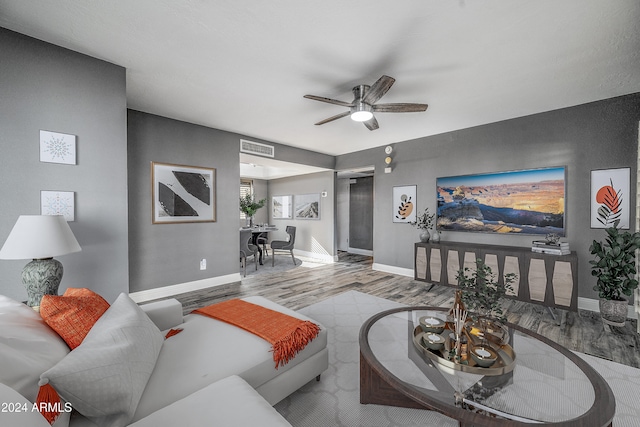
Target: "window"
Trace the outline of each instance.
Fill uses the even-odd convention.
[[[247,194],[253,194],[252,181],[248,180],[241,180],[240,185],[240,198],[244,198]],[[244,212],[240,211],[240,219],[246,219],[246,214],[245,216]]]

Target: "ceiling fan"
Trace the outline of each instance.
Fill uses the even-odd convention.
[[[355,86],[352,90],[355,97],[351,103],[313,95],[305,95],[304,98],[328,103],[350,108],[350,110],[331,117],[314,124],[321,125],[350,115],[352,120],[362,122],[370,130],[375,130],[379,128],[378,122],[373,114],[374,112],[397,113],[426,111],[428,104],[406,103],[375,104],[378,100],[384,96],[394,83],[395,79],[383,74],[372,86],[364,85]]]

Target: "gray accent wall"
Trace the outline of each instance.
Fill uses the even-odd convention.
[[[239,155],[239,142],[241,138],[270,144],[276,146],[276,159],[322,167],[333,166],[334,157],[310,152],[232,133],[133,110],[128,110],[129,229],[130,292],[137,292],[225,276],[239,272],[239,193],[240,180]],[[207,223],[152,224],[151,191],[151,162],[156,162],[216,168],[217,221]],[[325,222],[307,221],[316,224],[310,227],[323,245],[327,245],[327,234],[333,239],[333,200],[326,203],[328,211],[322,208]],[[273,221],[269,216],[271,187],[273,181],[254,180],[257,198],[268,197],[269,203],[258,212],[256,220],[260,222]],[[324,179],[296,177],[295,181],[309,193],[318,188],[333,189],[332,171],[328,173],[331,177],[330,184]],[[202,258],[207,259],[207,270],[200,270],[199,264]],[[324,228],[330,222],[331,228]]]
[[[427,207],[434,213],[436,209],[436,177],[567,165],[566,239],[579,258],[579,297],[598,298],[592,288],[596,283],[590,273],[588,248],[593,239],[603,239],[604,231],[590,228],[590,170],[626,167],[631,168],[631,208],[635,209],[637,144],[640,115],[640,94],[625,96],[414,140],[393,145],[392,173],[384,174],[384,147],[337,156],[336,169],[340,170],[376,164],[374,195],[374,263],[413,270],[413,245],[418,239],[418,230],[409,225],[392,222],[391,194],[393,186],[417,184],[417,208],[420,213]],[[521,235],[503,235],[456,232],[443,232],[442,240],[529,247],[534,237]],[[635,210],[631,215],[630,223],[635,225]]]
[[[130,259],[130,293],[238,273],[239,186],[239,135],[137,111],[128,110],[128,140]],[[216,168],[216,222],[166,224],[152,224],[151,187],[151,162],[155,162],[212,168]],[[207,270],[200,270],[199,264],[202,258],[207,259]]]
[[[75,221],[68,223],[82,248],[81,252],[57,257],[64,265],[64,275],[60,289],[60,294],[68,287],[88,287],[112,301],[122,292],[128,292],[128,253],[126,129],[126,77],[124,68],[7,30],[0,28],[0,144],[2,151],[0,158],[0,198],[3,202],[0,211],[0,245],[4,242],[20,214],[40,214],[40,190],[75,191]],[[45,130],[76,135],[77,165],[45,163],[39,161],[39,130]],[[0,293],[18,300],[26,300],[26,292],[21,282],[21,270],[28,261],[0,260]]]
[[[335,187],[336,195],[336,221],[335,219],[336,235],[335,239],[337,250],[342,251],[348,251],[349,245],[349,214],[350,208],[349,204],[350,192],[350,183],[348,178],[336,178],[336,183]]]

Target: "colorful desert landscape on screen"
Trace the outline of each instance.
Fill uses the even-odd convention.
[[[564,214],[565,210],[565,167],[539,169],[437,178],[437,230],[532,234],[542,234],[554,233],[565,236]]]

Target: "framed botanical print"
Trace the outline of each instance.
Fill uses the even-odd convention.
[[[617,169],[595,170],[591,171],[591,195],[590,199],[591,213],[591,228],[603,228],[616,227],[622,229],[629,229],[629,213],[630,209],[629,205],[630,193],[630,168],[621,168]]]
[[[392,201],[393,207],[392,218],[394,223],[407,223],[416,221],[416,201],[417,185],[409,185],[407,186],[397,186],[393,187]]]

